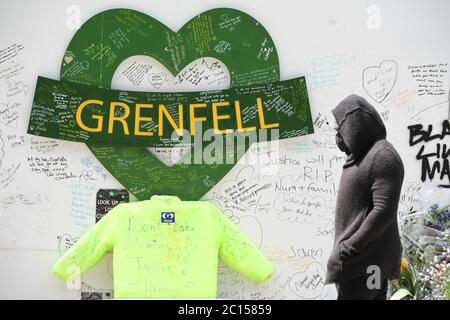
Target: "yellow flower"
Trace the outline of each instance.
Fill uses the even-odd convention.
[[[401,274],[405,268],[406,269],[409,263],[407,259],[403,258],[405,259],[402,259],[400,269]]]

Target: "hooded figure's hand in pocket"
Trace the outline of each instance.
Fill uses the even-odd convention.
[[[340,259],[345,260],[351,259],[351,258],[355,257],[358,253],[355,248],[351,247],[353,246],[348,245],[346,241],[344,241],[340,243],[338,247],[338,252]]]

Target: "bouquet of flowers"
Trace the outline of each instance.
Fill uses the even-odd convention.
[[[441,187],[436,187],[431,190],[426,197],[425,202],[428,206],[426,210],[409,214],[403,222],[402,227],[402,234],[404,249],[404,258],[402,262],[401,275],[399,279],[392,282],[391,284],[394,290],[391,299],[419,299],[432,300],[439,299],[450,300],[450,189],[446,189]]]

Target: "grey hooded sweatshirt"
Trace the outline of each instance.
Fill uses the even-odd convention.
[[[335,214],[335,236],[333,250],[327,265],[326,283],[341,283],[353,277],[362,276],[368,276],[374,273],[372,265],[379,267],[381,280],[398,278],[400,270],[402,247],[399,235],[397,220],[397,210],[404,174],[402,160],[392,145],[386,139],[386,130],[381,118],[375,108],[363,98],[355,95],[351,95],[342,101],[332,112],[338,125],[338,129],[348,150],[348,156],[344,165],[338,192]]]

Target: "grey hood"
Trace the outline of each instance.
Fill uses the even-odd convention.
[[[365,99],[357,95],[350,95],[338,104],[332,111],[338,126],[337,130],[341,135],[345,143],[351,154],[348,157],[344,167],[349,166],[359,161],[376,141],[386,138],[386,129],[380,116],[376,109]]]

